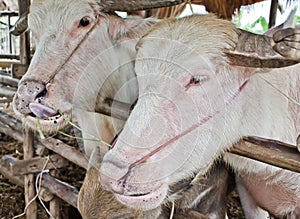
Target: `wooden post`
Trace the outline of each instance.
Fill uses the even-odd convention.
[[[24,185],[25,203],[26,207],[30,201],[31,203],[27,208],[26,213],[26,218],[29,219],[37,219],[37,204],[34,200],[32,203],[32,198],[33,200],[36,194],[35,189],[35,179],[34,174],[29,174],[24,176]],[[24,160],[29,159],[31,159],[34,155],[34,133],[30,130],[27,128],[25,128],[24,135],[24,142],[23,146],[24,154]]]
[[[270,28],[274,26],[275,25],[277,12],[278,6],[278,0],[272,0],[271,5],[269,18],[269,22],[268,27]]]
[[[28,67],[30,62],[30,37],[29,32],[24,32],[20,37],[20,60],[21,64],[23,64]],[[30,130],[27,128],[25,128],[24,133],[24,141],[23,145],[24,155],[24,160],[29,159],[31,159],[34,155],[34,133]],[[35,189],[35,181],[34,174],[25,175],[24,180],[25,204],[27,206],[30,201],[34,198],[36,194]],[[26,211],[26,218],[29,219],[37,219],[37,204],[34,200],[28,207]],[[19,12],[19,16],[27,12],[28,9],[30,4],[30,0],[18,0]]]
[[[50,202],[50,212],[54,219],[60,219],[61,217],[60,213],[61,201],[56,195]],[[56,177],[57,175],[57,170],[51,170],[50,173],[53,177]],[[52,219],[51,217],[50,219]]]
[[[29,31],[25,31],[20,37],[20,60],[21,64],[24,64],[28,66],[30,62],[30,35]],[[28,11],[30,3],[30,0],[18,0],[19,10],[19,16],[21,16]]]

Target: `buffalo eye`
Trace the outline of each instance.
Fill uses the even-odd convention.
[[[80,26],[85,27],[89,25],[90,23],[90,18],[88,17],[83,17],[80,21]]]
[[[204,75],[194,75],[196,76],[192,76],[190,79],[190,80],[185,86],[186,89],[190,88],[192,86],[198,86],[202,84],[203,82],[208,80],[208,76]]]
[[[190,80],[190,84],[195,85],[197,85],[201,83],[201,78],[196,76],[192,76],[192,78]]]

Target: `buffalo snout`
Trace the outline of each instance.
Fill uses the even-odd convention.
[[[119,194],[123,194],[124,192],[126,180],[126,175],[128,171],[128,168],[121,168],[121,166],[114,162],[110,161],[105,161],[104,164],[105,169],[101,168],[100,171],[100,180],[102,187],[106,190]]]
[[[14,105],[16,109],[16,110],[22,114],[27,114],[31,113],[30,104],[30,103],[37,102],[41,103],[46,93],[46,88],[45,84],[37,81],[24,81],[19,84],[19,87],[14,100]]]

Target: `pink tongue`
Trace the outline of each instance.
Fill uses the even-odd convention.
[[[57,110],[55,110],[53,109],[38,103],[30,103],[29,106],[30,109],[35,116],[42,118],[48,118],[53,116],[57,114]]]

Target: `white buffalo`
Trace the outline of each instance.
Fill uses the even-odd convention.
[[[166,21],[154,26],[151,31],[142,38],[137,46],[138,53],[135,66],[139,87],[139,99],[114,146],[104,157],[100,171],[101,184],[108,190],[114,192],[118,200],[124,204],[134,208],[147,210],[155,208],[171,197],[169,188],[175,183],[197,173],[205,174],[217,159],[224,155],[224,160],[236,171],[238,187],[247,218],[268,218],[267,211],[276,216],[300,217],[300,174],[226,153],[242,136],[259,136],[278,140],[295,145],[297,137],[300,133],[300,113],[299,109],[300,93],[300,65],[278,69],[255,68],[263,63],[253,61],[268,50],[268,46],[256,47],[248,46],[247,49],[257,51],[255,56],[242,61],[238,49],[250,41],[246,38],[241,42],[241,33],[229,22],[218,19],[210,14]],[[279,64],[281,60],[275,58],[271,63]]]

